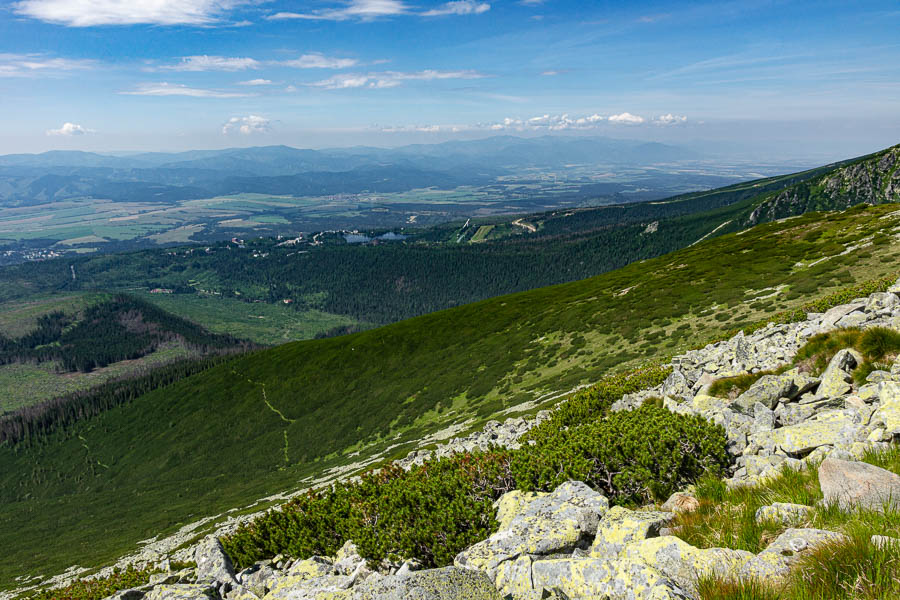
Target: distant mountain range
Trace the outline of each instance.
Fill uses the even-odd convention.
[[[452,188],[464,185],[484,185],[499,176],[529,168],[556,168],[573,165],[645,165],[698,158],[694,152],[677,146],[628,140],[548,136],[533,138],[499,136],[475,141],[458,141],[429,145],[413,145],[392,149],[361,147],[321,150],[298,149],[286,146],[273,146],[173,153],[146,153],[130,155],[113,155],[74,151],[53,151],[40,154],[19,154],[0,156],[0,203],[8,206],[31,205],[76,197],[93,197],[113,200],[169,203],[187,199],[248,192],[293,195],[319,195],[372,192],[389,193],[424,187]]]

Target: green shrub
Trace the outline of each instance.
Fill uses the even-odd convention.
[[[649,402],[636,410],[617,412],[566,429],[542,430],[528,437],[536,443],[512,454],[511,467],[518,488],[525,490],[549,490],[568,480],[581,480],[606,495],[612,502],[622,504],[643,502],[664,497],[692,482],[708,471],[718,472],[728,464],[724,429],[708,422],[701,417],[678,415]]]
[[[86,579],[77,581],[65,587],[41,591],[28,596],[28,600],[100,600],[109,596],[118,591],[144,585],[149,582],[150,575],[160,571],[152,569],[143,569],[139,570],[130,565],[125,570],[115,569],[113,574],[107,577],[96,579]]]
[[[393,464],[365,474],[357,481],[344,482],[292,500],[279,511],[271,511],[222,540],[226,550],[239,568],[278,554],[304,558],[314,555],[334,555],[346,540],[353,539],[362,556],[375,564],[386,558],[419,558],[427,567],[448,565],[461,550],[489,536],[496,527],[492,503],[504,493],[512,489],[508,452],[478,452],[430,461],[407,472]]]

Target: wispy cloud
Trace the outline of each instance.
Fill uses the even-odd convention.
[[[118,92],[124,95],[149,96],[181,96],[201,98],[233,98],[254,96],[254,94],[227,92],[215,90],[193,88],[178,84],[172,84],[165,82],[159,83],[146,83],[138,85],[136,89],[129,91]]]
[[[260,86],[271,85],[274,83],[271,80],[258,78],[259,79],[255,79],[239,82],[239,85],[250,86]]]
[[[270,132],[271,121],[263,117],[256,115],[249,115],[244,117],[231,117],[223,126],[222,133],[226,135],[232,133],[237,133],[245,135],[265,133]]]
[[[260,62],[252,58],[242,57],[232,57],[200,55],[182,57],[181,61],[178,64],[159,67],[164,70],[185,71],[237,71],[251,69],[256,69],[260,67]]]
[[[481,14],[490,10],[491,6],[490,4],[473,0],[457,0],[448,2],[437,8],[420,13],[424,16],[468,15],[473,14]]]
[[[74,27],[84,27],[110,25],[154,24],[159,25],[207,25],[215,22],[228,11],[243,2],[239,0],[60,0],[22,0],[13,4],[13,10],[21,15],[48,22]]]
[[[60,128],[47,130],[45,135],[52,136],[67,136],[67,137],[84,135],[90,133],[94,133],[94,130],[86,128],[78,124],[66,122]]]
[[[477,127],[498,131],[504,130],[523,131],[556,131],[590,129],[595,128],[607,119],[603,116],[594,114],[577,117],[573,117],[568,114],[555,115],[545,114],[528,118],[518,118],[508,117],[499,122],[482,124]]]
[[[415,72],[403,72],[389,71],[377,73],[359,74],[342,74],[323,80],[309,84],[314,87],[329,89],[369,88],[375,89],[396,87],[407,81],[424,81],[458,79],[477,79],[487,77],[483,74],[472,70],[449,71],[427,70]]]
[[[351,0],[342,7],[323,9],[307,13],[287,12],[280,12],[267,17],[272,20],[291,19],[322,20],[333,20],[337,21],[355,19],[369,20],[379,18],[407,14],[412,12],[410,7],[404,2],[400,0]]]
[[[23,77],[36,76],[40,74],[58,74],[73,71],[90,69],[96,67],[96,61],[79,59],[51,58],[38,54],[8,54],[0,53],[0,77]]]
[[[267,17],[270,20],[287,20],[291,19],[312,20],[331,20],[335,21],[354,20],[361,20],[365,21],[388,17],[407,15],[413,15],[425,17],[481,14],[488,11],[491,7],[489,3],[472,0],[454,0],[443,4],[435,8],[423,11],[415,8],[402,0],[349,0],[340,6],[304,12],[278,12]]]
[[[300,56],[299,58],[280,62],[279,64],[290,67],[306,69],[317,68],[336,69],[340,69],[352,67],[358,64],[358,60],[350,58],[329,57],[319,53],[310,53]]]

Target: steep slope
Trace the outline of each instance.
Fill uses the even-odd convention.
[[[900,201],[900,144],[885,150],[856,160],[813,178],[793,185],[777,193],[768,195],[756,204],[746,222],[750,225],[816,210],[840,210],[859,203],[879,204]]]
[[[342,338],[293,343],[234,360],[113,409],[33,445],[0,448],[0,545],[6,549],[0,581],[9,581],[13,575],[61,570],[73,563],[97,565],[110,560],[142,539],[179,528],[186,520],[240,505],[262,496],[302,485],[304,478],[321,475],[326,469],[405,453],[412,442],[453,424],[461,432],[505,411],[534,410],[558,394],[616,368],[669,354],[772,312],[798,306],[812,294],[822,294],[841,285],[895,272],[900,248],[895,232],[900,225],[900,210],[895,206],[859,207],[840,213],[811,214],[702,242],[689,248],[586,280],[487,300]]]

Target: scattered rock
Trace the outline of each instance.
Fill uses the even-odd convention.
[[[692,495],[685,492],[675,492],[660,506],[661,510],[676,513],[686,513],[695,511],[700,505],[699,501]]]
[[[778,537],[762,552],[748,561],[737,573],[741,578],[752,579],[774,583],[782,582],[789,573],[791,568],[803,554],[824,543],[847,539],[842,534],[816,529],[792,529],[787,530]]]
[[[900,476],[881,468],[866,463],[828,458],[823,461],[818,470],[820,486],[827,504],[836,503],[842,510],[852,510],[858,507],[883,512],[886,508],[895,509],[900,508]]]
[[[646,511],[633,511],[617,506],[610,509],[600,521],[594,541],[590,549],[590,557],[612,559],[618,557],[627,545],[636,541],[658,536],[660,528],[670,522],[676,516],[670,512]]]
[[[812,507],[800,504],[786,503],[774,503],[771,505],[760,507],[755,514],[756,521],[760,523],[765,522],[772,522],[791,526],[795,526],[804,523],[809,517],[813,511]]]
[[[219,539],[214,536],[207,536],[196,548],[194,558],[197,565],[197,583],[208,583],[227,584],[233,586],[238,584],[230,557],[226,553]]]
[[[352,594],[346,597],[353,600],[501,600],[501,597],[491,581],[484,573],[455,567],[443,568],[418,571],[375,579],[363,583],[354,587]]]

